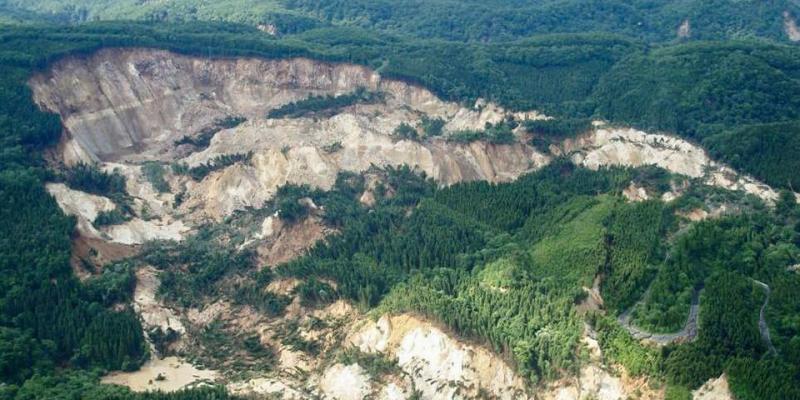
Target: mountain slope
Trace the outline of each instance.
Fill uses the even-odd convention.
[[[0,36],[0,398],[226,399],[236,395],[290,398],[617,398],[682,399],[714,393],[745,399],[800,399],[800,298],[800,219],[793,172],[798,164],[796,99],[799,56],[794,46],[758,38],[718,42],[690,41],[703,30],[693,20],[741,12],[707,33],[726,38],[760,29],[748,17],[770,15],[789,5],[781,2],[604,3],[578,9],[572,2],[399,2],[436,13],[429,32],[392,3],[305,3],[236,3],[237,8],[220,10],[215,2],[82,2],[97,9],[67,10],[81,20],[99,12],[142,19],[169,8],[156,22],[98,22],[74,25],[52,23],[72,16],[43,17],[52,25],[2,26]],[[548,24],[620,32],[553,34],[517,38],[535,28],[525,23],[569,11]],[[639,18],[657,18],[670,29],[637,33],[627,24]],[[441,26],[477,20],[451,41],[416,37],[445,35]],[[277,37],[265,14],[296,17],[297,35],[279,25]],[[168,21],[194,15],[246,21],[246,25],[198,21],[182,24]],[[148,389],[176,390],[189,384],[220,386],[167,393],[136,393]],[[503,23],[529,17],[517,32]],[[31,14],[15,13],[19,20],[47,14],[43,7]],[[68,3],[32,3],[52,10]],[[484,29],[486,18],[496,17],[496,29]],[[688,10],[698,10],[687,24],[683,16]]]
[[[430,1],[408,0],[399,1],[371,0],[340,1],[272,0],[268,1],[234,0],[207,2],[192,0],[147,1],[121,0],[72,0],[64,1],[42,0],[5,0],[7,12],[36,13],[40,18],[64,22],[130,19],[164,21],[221,20],[252,25],[273,24],[280,33],[291,33],[326,25],[351,26],[420,38],[437,38],[459,41],[505,41],[541,34],[599,32],[617,33],[654,42],[673,41],[683,38],[714,40],[758,36],[786,42],[790,39],[785,22],[792,20],[800,10],[794,2],[786,0],[756,1],[716,0],[712,1],[674,0],[663,2],[643,1],[538,1],[465,1],[443,0]]]

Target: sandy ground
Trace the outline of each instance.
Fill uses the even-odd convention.
[[[206,370],[199,370],[189,363],[175,357],[167,357],[163,359],[153,359],[144,364],[139,371],[131,372],[114,372],[102,378],[102,383],[126,386],[135,391],[161,390],[167,392],[175,391],[188,386],[202,382],[216,381],[218,375],[216,371]],[[159,375],[163,376],[164,380],[156,380]]]
[[[734,397],[730,391],[726,375],[724,374],[716,379],[711,379],[698,389],[692,393],[692,398],[695,400],[732,400]]]

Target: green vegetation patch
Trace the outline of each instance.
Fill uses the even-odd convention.
[[[162,164],[158,162],[150,161],[142,164],[142,171],[146,179],[157,192],[164,193],[170,191],[170,187],[164,176],[166,172]]]
[[[724,161],[733,167],[750,173],[763,179],[765,183],[777,187],[800,188],[800,175],[794,172],[800,168],[797,155],[800,154],[800,121],[782,123],[747,125],[741,127],[729,129],[705,139],[703,143],[711,152],[713,156]]]
[[[477,141],[485,141],[494,144],[512,144],[515,140],[513,130],[518,125],[514,120],[505,121],[495,124],[486,123],[484,130],[465,130],[453,132],[447,136],[447,140],[451,142],[467,144]]]
[[[177,146],[182,145],[190,145],[195,147],[199,151],[208,148],[213,138],[219,131],[233,128],[245,122],[246,118],[239,116],[228,116],[224,118],[217,120],[209,127],[204,128],[195,136],[184,136],[173,143]]]
[[[369,91],[364,88],[358,88],[354,92],[341,95],[337,95],[311,96],[305,99],[293,102],[272,110],[268,113],[267,118],[296,118],[313,116],[318,117],[323,117],[335,115],[345,108],[357,104],[374,104],[383,101],[384,96],[383,93]]]
[[[594,277],[603,265],[605,258],[603,221],[607,218],[613,206],[613,199],[603,198],[595,205],[576,215],[574,219],[559,221],[563,225],[553,227],[553,230],[535,244],[531,250],[535,276],[564,279],[574,285],[590,286]]]
[[[417,131],[418,130],[406,123],[402,123],[397,126],[394,130],[392,134],[396,139],[401,140],[416,140],[420,137]]]
[[[532,120],[525,121],[523,125],[528,133],[534,134],[529,143],[542,153],[549,153],[551,144],[557,144],[568,138],[573,138],[583,133],[589,132],[592,128],[592,121],[587,118],[560,118],[556,119]]]
[[[217,171],[238,163],[248,163],[252,157],[253,153],[249,152],[245,154],[238,153],[234,154],[226,154],[217,156],[205,163],[190,167],[184,163],[185,164],[172,164],[172,172],[179,175],[187,175],[196,181],[201,181],[212,172]]]
[[[606,307],[621,312],[630,307],[640,298],[655,274],[657,265],[661,263],[664,257],[664,251],[660,248],[662,239],[669,230],[672,213],[659,201],[648,201],[639,203],[620,205],[609,218],[605,240],[606,245],[610,247],[608,264],[604,271],[604,277],[601,290]]]

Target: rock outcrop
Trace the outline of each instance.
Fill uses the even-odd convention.
[[[522,140],[507,145],[483,142],[457,143],[438,137],[402,141],[391,134],[401,123],[418,124],[423,117],[443,119],[445,132],[482,129],[486,124],[511,119],[518,121],[547,118],[535,112],[514,113],[480,100],[473,108],[443,101],[424,88],[384,78],[364,66],[320,62],[302,58],[271,60],[249,58],[229,59],[206,59],[147,49],[106,49],[85,57],[68,57],[30,80],[36,102],[44,109],[60,114],[66,128],[57,152],[66,164],[98,161],[126,173],[130,192],[152,216],[177,215],[190,225],[209,219],[219,221],[236,210],[263,205],[285,183],[307,184],[324,189],[331,187],[340,171],[362,172],[373,166],[410,165],[445,185],[471,180],[509,181],[549,163],[551,156],[539,152]],[[556,154],[568,154],[574,162],[594,169],[606,165],[654,165],[733,190],[743,190],[769,200],[776,198],[774,190],[712,161],[701,148],[674,137],[597,124],[591,132],[556,146]],[[170,187],[182,196],[182,204],[176,208],[171,194],[158,194],[144,181],[139,164],[144,161],[177,162],[192,167],[213,162],[218,156],[251,153],[250,162],[240,162],[213,172],[199,182],[169,173]],[[341,95],[361,88],[384,94],[381,101],[351,105],[329,116],[267,119],[269,110],[314,95]],[[196,138],[216,126],[221,119],[235,116],[246,119],[241,125],[217,131],[205,146],[194,147],[175,143],[185,137]],[[158,224],[162,238],[173,238],[180,229],[169,218]],[[138,242],[142,239],[126,231],[118,233],[122,242]],[[525,134],[519,128],[517,134],[523,140]]]
[[[334,400],[358,400],[366,398],[371,393],[371,386],[366,372],[357,364],[346,365],[340,364],[335,364],[326,370],[321,379],[320,388],[327,398]]]
[[[101,238],[101,234],[92,224],[96,217],[102,212],[107,212],[115,209],[116,205],[108,198],[70,189],[65,184],[59,183],[51,183],[46,185],[46,189],[51,196],[53,196],[64,214],[76,217],[78,230],[88,237],[97,238]]]
[[[509,181],[546,163],[550,159],[524,144],[496,145],[483,142],[460,144],[440,139],[421,141],[397,140],[390,135],[403,122],[414,124],[424,116],[446,120],[445,130],[482,129],[486,123],[496,123],[507,118],[544,118],[536,113],[511,113],[492,104],[479,103],[473,109],[442,101],[427,90],[401,82],[382,79],[378,74],[362,66],[326,63],[304,59],[267,60],[257,59],[202,59],[153,50],[113,50],[103,50],[89,57],[71,57],[55,64],[52,69],[31,79],[35,100],[43,109],[61,114],[66,130],[58,149],[64,163],[103,162],[125,167],[147,160],[186,163],[189,167],[206,163],[221,155],[253,153],[252,161],[215,172],[200,182],[185,182],[187,197],[184,210],[203,209],[204,215],[218,220],[239,208],[262,205],[284,183],[305,183],[325,189],[331,187],[339,171],[364,171],[371,166],[404,165],[414,166],[445,185],[466,180]],[[269,110],[314,95],[336,95],[351,92],[359,88],[381,92],[385,99],[375,104],[354,105],[329,118],[265,118]],[[191,153],[174,143],[185,136],[194,137],[220,120],[232,116],[247,118],[247,123],[217,132],[207,148]]]
[[[730,391],[727,376],[723,373],[719,378],[711,379],[699,388],[691,393],[694,400],[730,400],[735,398]]]
[[[150,240],[171,240],[180,241],[188,229],[181,221],[168,218],[160,220],[144,220],[140,218],[135,218],[120,224],[98,228],[93,225],[95,218],[102,212],[112,211],[117,207],[111,200],[105,197],[94,195],[71,189],[60,183],[52,183],[47,185],[47,190],[55,199],[65,214],[75,216],[77,221],[77,230],[84,238],[103,240],[113,243],[125,245],[138,245]]]
[[[350,343],[366,353],[378,352],[388,354],[396,360],[399,366],[412,380],[416,389],[422,394],[423,398],[471,399],[481,393],[489,393],[493,398],[504,399],[520,399],[527,398],[525,381],[514,372],[512,368],[496,355],[483,348],[461,343],[427,322],[409,315],[392,316],[384,316],[376,322],[369,323],[349,339]]]
[[[648,165],[655,165],[671,172],[698,179],[709,185],[735,191],[742,191],[756,196],[767,201],[774,201],[779,196],[774,189],[750,177],[739,174],[728,167],[712,160],[703,149],[680,138],[662,134],[651,134],[631,128],[610,128],[601,123],[591,132],[574,139],[568,139],[556,150],[557,154],[569,155],[574,163],[593,169],[613,165],[637,167]]]
[[[784,11],[783,15],[784,23],[784,30],[788,39],[792,42],[796,42],[800,41],[800,30],[797,25],[796,21],[789,11]]]

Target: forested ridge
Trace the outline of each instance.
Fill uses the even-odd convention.
[[[595,14],[569,25],[562,14],[586,5],[543,2],[506,19],[516,2],[472,4],[452,15],[474,21],[461,31],[449,29],[456,22],[442,16],[444,2],[431,2],[435,24],[405,15],[406,2],[290,2],[262,5],[260,16],[235,10],[222,19],[252,23],[275,23],[284,36],[271,37],[253,27],[226,23],[98,22],[75,26],[3,25],[0,31],[0,308],[0,398],[227,399],[223,389],[209,388],[174,394],[132,394],[126,389],[98,384],[98,376],[108,370],[135,369],[150,355],[137,316],[123,305],[130,301],[132,271],[122,264],[84,283],[76,280],[68,263],[74,219],[65,217],[43,187],[45,181],[64,180],[77,187],[102,183],[104,195],[119,191],[120,181],[85,169],[62,177],[47,168],[41,155],[62,134],[58,117],[38,111],[25,84],[30,74],[69,54],[87,54],[105,47],[155,47],[198,56],[306,57],[378,67],[382,75],[424,85],[444,98],[467,103],[482,97],[513,109],[539,109],[572,122],[559,126],[533,124],[528,128],[556,137],[575,135],[592,117],[680,135],[703,144],[713,156],[780,188],[797,188],[800,80],[800,55],[796,47],[782,43],[782,19],[761,18],[794,6],[770,1],[752,13],[729,2],[705,2],[694,11],[696,39],[730,39],[730,24],[769,40],[747,38],[728,41],[673,41],[674,23],[658,15],[683,15],[679,5],[649,8],[614,2],[596,4]],[[575,355],[583,325],[576,309],[596,276],[603,276],[601,290],[609,315],[589,316],[605,354],[635,375],[647,375],[667,386],[668,395],[685,399],[689,390],[725,372],[738,399],[800,398],[799,276],[786,268],[800,263],[800,217],[792,196],[782,196],[774,210],[755,199],[731,195],[742,213],[688,225],[674,214],[719,194],[698,184],[676,202],[626,203],[619,194],[633,180],[663,193],[674,178],[655,169],[587,171],[564,161],[557,163],[510,184],[466,183],[443,189],[407,168],[386,171],[387,193],[371,213],[356,201],[364,182],[344,176],[330,193],[303,187],[284,187],[271,205],[288,221],[301,221],[309,213],[296,200],[307,195],[325,207],[324,223],[341,231],[300,258],[276,268],[277,277],[314,277],[298,289],[306,305],[323,304],[345,297],[365,311],[414,312],[442,322],[456,332],[490,346],[505,357],[533,385],[576,372],[583,361]],[[274,277],[255,273],[250,254],[210,246],[202,234],[177,247],[156,247],[143,255],[163,272],[162,296],[173,303],[198,304],[230,274],[252,274],[260,285]],[[632,308],[636,325],[654,332],[672,332],[685,321],[693,291],[701,291],[699,334],[694,342],[657,349],[637,343],[612,316]],[[29,10],[7,1],[0,10],[9,21],[82,21],[98,15],[92,4],[65,9],[59,2],[40,2]],[[173,2],[174,9],[148,11],[140,18],[162,21],[209,19],[227,5],[191,10],[191,2]],[[245,286],[233,293],[240,302],[280,316],[288,301]],[[767,316],[777,354],[770,354],[758,334],[758,311],[764,294],[752,280],[763,281],[773,289]],[[359,98],[319,98],[287,108],[287,116],[371,99]],[[187,173],[201,177],[218,164],[212,163]],[[540,35],[555,25],[566,25],[565,33]],[[486,18],[501,19],[491,31],[482,31]],[[175,260],[188,261],[186,270],[171,269]]]
[[[715,40],[749,36],[767,37],[778,40],[786,40],[783,12],[796,16],[800,10],[795,2],[784,0],[762,2],[722,0],[688,1],[675,0],[655,2],[643,0],[626,1],[618,0],[591,1],[565,0],[491,0],[487,1],[421,0],[331,0],[321,1],[299,0],[222,0],[211,3],[194,0],[173,0],[157,2],[144,2],[133,0],[5,0],[2,14],[10,21],[18,23],[28,21],[77,22],[130,19],[170,22],[205,21],[223,21],[247,24],[273,24],[279,33],[294,33],[319,27],[348,26],[419,38],[433,38],[457,41],[504,41],[550,33],[611,32],[655,42],[679,40],[679,27],[686,21],[690,22],[686,36],[704,40]]]

